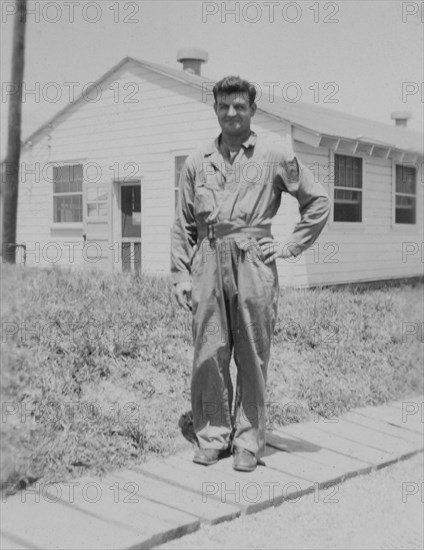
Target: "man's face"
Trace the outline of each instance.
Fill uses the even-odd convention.
[[[238,93],[230,94],[218,94],[216,103],[213,105],[221,128],[224,133],[235,136],[245,134],[250,128],[250,122],[256,111],[256,104],[249,105],[248,94]]]

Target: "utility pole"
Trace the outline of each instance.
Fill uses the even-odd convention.
[[[21,138],[22,98],[24,65],[25,31],[27,8],[27,0],[15,0],[17,9],[14,15],[13,50],[12,55],[12,74],[11,91],[8,118],[8,136],[7,155],[5,165],[5,183],[3,207],[3,227],[2,248],[3,260],[12,263],[16,263],[16,230],[20,158]]]

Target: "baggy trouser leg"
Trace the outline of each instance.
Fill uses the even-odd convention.
[[[227,318],[225,300],[222,290],[222,285],[218,285],[217,281],[220,276],[215,255],[208,255],[196,262],[196,268],[193,274],[193,286],[192,290],[194,355],[191,386],[191,394],[194,429],[201,448],[225,449],[229,446],[232,429],[231,419],[232,387],[229,368],[232,349],[232,344],[227,327]]]
[[[265,450],[265,431],[266,421],[265,398],[267,369],[270,357],[272,335],[276,320],[278,299],[278,277],[275,262],[269,266],[264,264],[260,260],[242,253],[239,264],[237,281],[238,293],[238,326],[237,337],[234,341],[234,350],[237,367],[237,394],[234,441],[233,445],[250,450],[259,458]],[[236,319],[236,311],[232,317]]]

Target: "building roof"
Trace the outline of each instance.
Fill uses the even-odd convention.
[[[338,150],[354,153],[359,152],[385,157],[394,156],[401,159],[423,157],[423,134],[406,128],[374,121],[314,104],[309,104],[301,101],[294,103],[286,101],[281,97],[275,97],[273,102],[263,94],[258,103],[259,110],[271,116],[288,122],[292,125],[294,138],[315,146],[324,145],[333,145]],[[181,70],[167,67],[160,65],[127,57],[113,67],[95,83],[99,85],[114,73],[127,64],[134,64],[182,82],[199,89],[203,89],[206,83],[212,85],[215,81],[202,75],[200,76]],[[81,95],[71,104],[67,106],[25,140],[24,146],[30,145],[45,129],[50,128],[54,121],[71,108],[75,106],[83,99]]]

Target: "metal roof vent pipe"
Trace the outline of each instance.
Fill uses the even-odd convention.
[[[177,61],[182,63],[183,67],[183,70],[189,73],[197,75],[201,75],[201,64],[208,61],[208,54],[205,50],[189,48],[185,48],[177,50]]]
[[[391,119],[395,121],[395,125],[401,127],[407,127],[407,121],[411,118],[411,114],[408,112],[392,112],[391,115]]]

